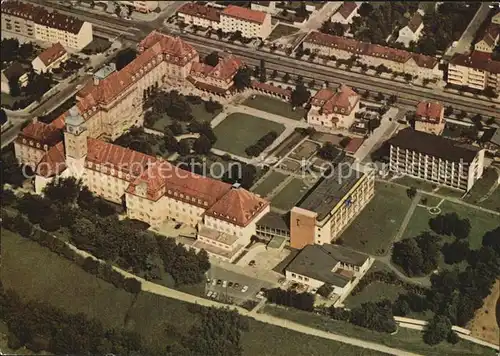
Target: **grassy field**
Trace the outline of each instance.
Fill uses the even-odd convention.
[[[363,210],[355,220],[344,232],[341,236],[345,245],[360,251],[371,254],[383,254],[387,251],[400,227],[403,220],[411,204],[411,200],[407,196],[406,189],[401,187],[384,183],[376,183],[375,188],[375,195],[372,200]]]
[[[287,176],[284,174],[278,172],[272,171],[258,186],[251,190],[254,192],[262,196],[263,197],[267,196],[273,189],[277,187],[280,183],[284,181]]]
[[[498,178],[498,174],[496,170],[491,168],[485,170],[482,178],[478,181],[475,184],[471,190],[465,198],[465,201],[470,202],[468,203],[476,204],[489,209],[499,211],[500,213],[500,188],[497,187],[490,197],[480,203],[479,201],[482,197],[489,192],[490,188],[494,185]]]
[[[246,148],[256,143],[261,137],[274,130],[279,136],[285,129],[284,125],[258,117],[242,113],[232,113],[213,129],[217,139],[214,148],[219,149],[237,155],[244,157],[249,157],[245,152]]]
[[[191,107],[192,111],[193,119],[199,122],[210,121],[218,115],[222,110],[217,110],[213,113],[209,113],[205,108],[203,103],[198,104],[188,103]],[[157,120],[152,127],[154,129],[163,132],[166,127],[172,124],[175,121],[165,113],[162,117]],[[183,127],[187,127],[187,123],[181,122],[179,120]]]
[[[308,188],[301,179],[295,178],[290,182],[272,199],[271,204],[275,207],[279,209],[287,211],[291,209],[304,195],[307,192]]]
[[[260,110],[268,112],[272,114],[283,116],[295,120],[300,120],[304,118],[306,114],[305,109],[300,107],[293,110],[292,105],[288,102],[275,98],[263,95],[256,95],[255,100],[251,97],[247,98],[242,104],[243,105]]]
[[[403,287],[387,284],[383,282],[376,281],[371,283],[362,290],[361,292],[354,296],[350,295],[345,301],[346,308],[353,308],[359,306],[364,303],[372,301],[373,302],[379,301],[383,299],[388,299],[392,301],[395,301],[401,293],[405,293],[406,291]]]
[[[22,298],[43,301],[72,313],[81,312],[100,321],[107,327],[125,328],[139,333],[150,347],[159,347],[163,349],[189,332],[192,326],[199,322],[199,316],[190,312],[188,303],[147,293],[139,293],[135,301],[132,295],[107,283],[84,271],[72,263],[32,241],[24,239],[6,230],[2,230],[2,265],[1,276],[4,287],[18,292]],[[248,332],[244,332],[242,336],[243,355],[248,356],[260,355],[287,356],[291,354],[320,356],[325,355],[352,356],[363,355],[383,355],[340,343],[299,333],[249,319],[250,327]],[[3,345],[5,331],[0,326],[0,339]]]
[[[464,356],[495,355],[494,350],[485,348],[469,342],[461,341],[454,346],[446,342],[433,346],[426,345],[422,340],[422,335],[420,331],[400,328],[396,335],[390,335],[386,333],[381,333],[353,325],[349,323],[330,319],[330,318],[294,309],[288,309],[267,305],[263,308],[265,313],[327,331],[343,335],[354,337],[368,341],[376,342],[388,346],[428,356],[440,356],[444,355],[451,356]]]
[[[278,24],[267,38],[268,41],[274,41],[283,37],[291,35],[297,32],[298,32],[298,28],[290,26],[283,24]]]
[[[495,228],[499,225],[499,217],[496,215],[453,202],[447,200],[441,204],[440,208],[443,214],[448,213],[455,212],[462,218],[468,218],[471,223],[471,231],[469,237],[470,247],[476,249],[481,246],[482,238],[485,233]],[[418,235],[422,232],[429,230],[428,220],[433,217],[426,209],[417,207],[406,229],[403,237],[413,237]]]

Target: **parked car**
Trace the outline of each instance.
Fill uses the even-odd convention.
[[[262,290],[258,292],[256,296],[257,299],[263,299],[264,297],[264,293]]]
[[[207,284],[210,284],[211,281],[210,278],[207,278],[206,281]]]
[[[174,229],[178,230],[182,225],[182,223],[179,223],[175,225]]]
[[[207,293],[207,297],[211,298],[210,297],[212,296],[213,292],[212,291],[208,291]]]
[[[233,282],[229,282],[228,285],[228,287],[232,287],[234,283]]]
[[[240,286],[239,283],[235,283],[233,286],[235,289],[239,289]]]
[[[244,286],[241,290],[241,292],[245,293],[248,289],[248,286]]]
[[[227,281],[224,280],[222,284],[222,287],[225,288],[227,287]]]
[[[222,282],[219,278],[217,281],[217,285],[221,285],[222,283]]]
[[[215,292],[212,294],[212,298],[215,299],[217,298],[218,294],[219,293]]]
[[[255,267],[256,261],[255,260],[251,260],[248,265],[253,267],[254,265]]]
[[[211,286],[215,286],[217,282],[217,280],[215,279],[213,279],[211,284],[213,285]]]

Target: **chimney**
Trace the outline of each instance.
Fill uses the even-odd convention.
[[[241,184],[239,183],[233,183],[232,187],[233,189],[237,189],[241,187]]]
[[[96,76],[94,76],[94,84],[95,86],[99,85],[99,78]]]

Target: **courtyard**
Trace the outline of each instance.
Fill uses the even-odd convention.
[[[191,107],[191,111],[193,119],[198,122],[211,121],[222,111],[220,110],[216,110],[212,113],[208,112],[205,108],[204,102],[194,104],[194,103],[189,102],[189,106]],[[163,113],[154,123],[151,127],[153,129],[162,132],[175,121],[180,122],[184,130],[188,123],[170,117],[167,113]]]
[[[307,140],[302,143],[290,153],[288,157],[299,161],[308,159],[320,149],[320,146],[316,143],[311,141],[307,141]]]
[[[281,124],[258,117],[242,113],[233,113],[228,116],[219,124],[214,128],[214,132],[217,138],[214,148],[242,157],[251,158],[246,154],[245,149],[254,144],[262,137],[269,132],[274,131],[279,135],[285,130],[285,126]]]
[[[255,99],[251,96],[246,99],[242,104],[249,107],[271,113],[277,115],[289,118],[293,120],[300,120],[305,118],[306,112],[304,108],[299,107],[294,110],[292,106],[289,102],[275,98],[263,95],[255,95]]]
[[[292,209],[295,205],[307,192],[309,188],[302,179],[294,178],[271,200],[271,205],[276,208],[283,211],[288,211]]]
[[[279,172],[271,171],[264,180],[260,182],[257,186],[252,189],[253,192],[260,195],[260,196],[265,197],[269,194],[281,183],[288,177],[284,174]]]
[[[343,241],[344,245],[359,251],[370,254],[381,255],[386,254],[390,247],[394,238],[398,231],[411,204],[411,199],[408,198],[405,188],[390,184],[377,182],[375,185],[375,194],[373,198],[343,233],[340,237]]]

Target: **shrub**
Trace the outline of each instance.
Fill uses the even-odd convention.
[[[278,136],[278,135],[275,131],[271,131],[260,138],[255,144],[250,146],[245,149],[245,153],[249,156],[254,157],[258,156],[269,146],[275,141]]]

